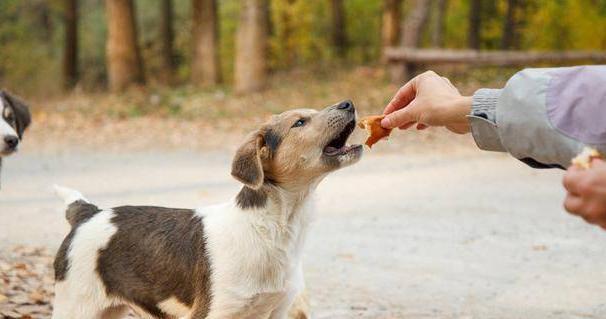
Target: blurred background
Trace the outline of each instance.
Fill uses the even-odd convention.
[[[0,84],[24,95],[31,96],[61,95],[76,90],[80,92],[121,91],[130,84],[135,83],[151,88],[188,87],[194,91],[217,86],[229,91],[249,92],[267,87],[268,75],[301,69],[312,70],[315,75],[326,76],[338,70],[363,65],[378,65],[385,47],[402,45],[416,47],[494,50],[598,50],[606,47],[606,2],[602,0],[495,0],[426,0],[422,1],[380,0],[326,0],[318,1],[280,0],[250,1],[240,0],[147,0],[125,1],[77,0],[3,0],[0,4],[0,36],[2,47],[0,54]],[[254,69],[255,85],[245,75],[249,69]]]
[[[102,129],[108,125],[123,127],[122,122],[151,121],[156,118],[183,121],[195,127],[231,127],[235,116],[238,120],[237,129],[250,130],[247,122],[296,106],[320,107],[350,97],[364,113],[380,111],[397,87],[416,73],[432,68],[450,77],[463,93],[470,94],[480,86],[499,86],[521,67],[604,62],[606,41],[606,0],[409,0],[325,0],[319,1],[283,0],[138,0],[134,1],[68,0],[2,0],[0,4],[0,86],[20,95],[31,103],[37,123],[45,122],[44,137],[65,132],[59,139],[72,142],[83,129]],[[484,64],[474,54],[462,57],[469,49],[492,55]],[[410,60],[411,50],[420,50],[415,61]],[[167,144],[185,143],[180,139],[174,139]],[[42,133],[33,126],[31,135]],[[427,50],[436,51],[429,60]],[[534,58],[531,54],[550,54]],[[514,50],[517,58],[507,54]]]
[[[104,208],[127,203],[178,207],[193,207],[229,200],[240,187],[229,175],[231,156],[245,134],[273,114],[295,107],[323,108],[345,99],[352,99],[360,115],[379,114],[398,88],[413,75],[431,68],[450,78],[463,94],[471,94],[480,87],[500,87],[521,68],[606,63],[606,0],[91,0],[0,0],[0,86],[22,97],[30,106],[34,118],[17,154],[4,160],[0,197],[0,318],[48,318],[52,293],[52,256],[68,229],[60,204],[48,188],[54,183],[76,188]],[[318,188],[319,212],[306,249],[305,266],[310,299],[315,318],[606,318],[605,233],[563,212],[562,171],[535,171],[507,155],[479,152],[470,136],[453,135],[441,129],[396,131],[387,142],[378,143],[358,164],[328,177]],[[365,132],[355,132],[351,142],[363,142]]]

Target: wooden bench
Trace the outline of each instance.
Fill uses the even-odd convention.
[[[602,51],[558,51],[554,52],[528,51],[487,51],[465,50],[431,49],[420,49],[396,47],[386,48],[384,55],[389,66],[392,82],[400,84],[408,80],[414,75],[416,68],[420,65],[461,64],[466,64],[474,66],[521,66],[525,67],[542,63],[552,65],[563,65],[577,63],[591,63],[595,64],[606,63],[606,52]]]

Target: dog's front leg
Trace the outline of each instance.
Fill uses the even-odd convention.
[[[305,304],[306,297],[304,293],[305,286],[302,268],[302,265],[299,264],[291,282],[292,282],[287,294],[281,301],[276,309],[272,313],[269,319],[285,319],[290,318],[303,319],[307,319],[307,311],[303,311],[303,309],[291,309],[295,304],[295,300],[297,300],[297,307],[300,308]]]
[[[299,290],[293,290],[288,293],[280,303],[276,309],[274,309],[269,317],[269,319],[286,319],[288,318],[288,314],[295,300],[299,294]]]
[[[227,298],[222,298],[226,295],[215,295],[214,303],[207,317],[200,317],[192,316],[191,319],[264,319],[268,319],[277,301],[277,296],[271,295],[267,296],[255,296],[248,298],[239,298],[232,295]]]
[[[288,315],[288,319],[311,319],[309,303],[306,291],[304,290],[296,297],[293,303],[290,308]]]

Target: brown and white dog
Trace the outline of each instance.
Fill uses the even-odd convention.
[[[17,151],[18,145],[22,138],[25,129],[29,126],[31,119],[27,105],[18,98],[11,94],[3,90],[0,90],[0,170],[2,165],[2,158],[12,154]]]
[[[101,210],[76,191],[56,186],[58,192],[68,206],[66,216],[72,228],[58,251],[54,265],[56,280],[53,319],[95,318],[104,319],[121,318],[129,307],[148,318],[224,319],[229,318],[286,318],[293,301],[304,287],[301,259],[309,224],[314,212],[312,192],[328,173],[359,161],[363,151],[360,145],[347,146],[346,141],[354,129],[356,118],[354,106],[349,100],[319,111],[301,108],[277,115],[247,138],[234,157],[231,174],[244,185],[235,198],[228,203],[191,210],[142,206],[125,206]]]

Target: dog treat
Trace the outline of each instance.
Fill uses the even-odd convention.
[[[586,169],[590,168],[591,166],[591,161],[594,159],[598,158],[600,159],[604,157],[595,149],[590,147],[585,147],[582,152],[572,159],[572,164],[581,168]]]
[[[369,135],[365,143],[369,148],[373,148],[371,147],[380,140],[389,136],[391,132],[391,129],[386,129],[381,126],[381,121],[386,115],[376,115],[374,116],[368,116],[360,119],[359,123],[359,127],[367,130],[368,135]]]

